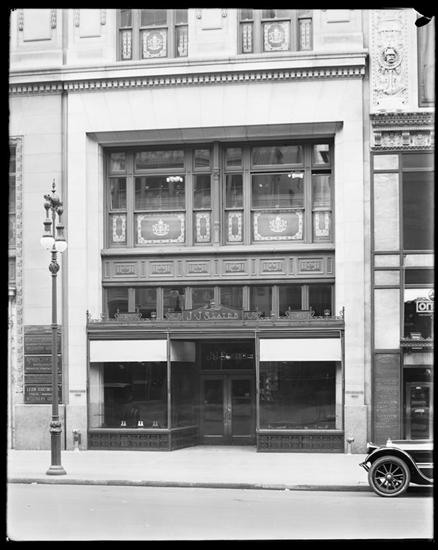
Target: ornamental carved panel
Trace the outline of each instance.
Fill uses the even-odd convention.
[[[371,31],[370,44],[371,93],[372,109],[378,110],[382,109],[391,110],[405,107],[408,102],[408,53],[407,48],[408,42],[407,19],[406,9],[370,10],[370,27]]]

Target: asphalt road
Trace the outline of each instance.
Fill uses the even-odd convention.
[[[7,499],[7,537],[14,541],[84,540],[220,540],[253,539],[431,539],[433,535],[433,498],[429,489],[415,488],[402,497],[386,499],[371,492],[335,492],[175,488],[48,485],[26,484],[9,484]]]

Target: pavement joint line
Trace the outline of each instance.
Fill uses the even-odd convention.
[[[125,486],[161,487],[190,488],[239,489],[273,490],[294,491],[372,491],[368,485],[341,485],[297,484],[278,484],[256,483],[220,482],[190,482],[168,481],[132,480],[117,480],[79,479],[51,478],[9,478],[7,483],[21,484],[42,484],[75,485]]]

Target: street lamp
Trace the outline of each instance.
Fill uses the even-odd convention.
[[[59,419],[58,396],[58,375],[57,352],[57,289],[56,285],[59,266],[57,259],[57,253],[66,251],[67,245],[64,236],[64,226],[61,221],[61,216],[63,212],[62,203],[55,190],[55,179],[53,181],[51,194],[44,195],[44,207],[46,211],[46,218],[44,222],[44,232],[40,242],[43,248],[51,252],[51,261],[49,268],[52,278],[52,322],[51,326],[52,332],[52,418],[50,423],[51,445],[51,465],[45,474],[50,475],[62,475],[67,473],[61,464],[61,434],[62,430],[61,423]],[[58,223],[56,223],[56,216],[58,216]]]

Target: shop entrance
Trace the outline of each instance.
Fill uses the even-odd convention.
[[[224,374],[202,375],[201,380],[201,398],[200,417],[201,439],[202,444],[225,445],[242,445],[255,443],[254,387],[253,375],[245,374]]]
[[[201,444],[220,445],[248,445],[255,444],[255,386],[254,341],[217,342],[200,343],[200,428]]]

